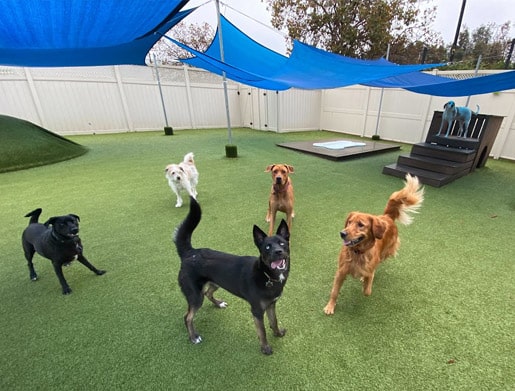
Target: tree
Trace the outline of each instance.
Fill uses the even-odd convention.
[[[182,21],[169,30],[166,35],[198,51],[205,51],[208,47],[214,37],[215,33],[214,29],[207,23],[197,24],[193,23],[189,24]],[[181,58],[187,58],[191,57],[190,53],[176,45],[169,40],[163,37],[156,43],[147,56],[147,63],[153,63],[154,59],[154,54],[160,64],[177,64]]]
[[[484,69],[497,69],[504,68],[504,63],[508,53],[511,41],[509,37],[510,27],[511,23],[509,21],[499,25],[494,23],[490,23],[480,26],[471,32],[467,26],[465,25],[459,35],[458,44],[454,58],[454,63],[444,68],[447,69],[471,69],[475,68],[480,55],[481,57],[480,67]]]
[[[432,45],[440,47],[442,43],[438,34],[431,31],[428,27],[435,17],[435,7],[430,7],[423,10],[419,8],[418,0],[371,0],[367,1],[353,0],[266,0],[272,15],[272,25],[278,29],[286,29],[290,37],[332,52],[358,58],[377,58],[385,55],[390,43],[390,60],[398,62],[402,61],[413,62],[413,57],[418,58],[420,53],[413,54],[407,58],[405,49],[409,46],[414,49]]]

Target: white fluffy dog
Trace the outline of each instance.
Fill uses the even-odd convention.
[[[180,193],[183,189],[187,191],[189,195],[190,195],[196,199],[197,195],[196,187],[198,183],[198,179],[199,175],[194,162],[194,154],[191,152],[184,156],[184,158],[182,162],[178,164],[170,164],[165,169],[165,175],[171,188],[175,193],[177,197],[176,207],[181,207],[183,203]]]

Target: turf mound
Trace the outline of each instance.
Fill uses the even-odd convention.
[[[0,172],[12,171],[50,164],[74,158],[82,155],[87,152],[86,148],[76,143],[47,130],[30,122],[9,116],[0,115]]]

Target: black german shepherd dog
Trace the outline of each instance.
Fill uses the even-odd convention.
[[[234,255],[206,248],[194,249],[191,244],[191,236],[201,219],[201,207],[194,198],[190,197],[190,207],[188,215],[175,232],[174,240],[181,263],[178,279],[179,284],[188,304],[188,309],[184,317],[190,341],[195,344],[200,343],[202,339],[195,329],[193,323],[194,316],[203,304],[204,295],[219,308],[225,308],[228,304],[213,297],[213,293],[220,287],[249,302],[254,320],[261,347],[262,353],[270,355],[272,350],[267,341],[264,323],[264,313],[266,312],[269,320],[270,326],[275,336],[280,337],[285,335],[286,330],[278,327],[275,307],[277,301],[281,295],[288,276],[290,266],[289,245],[289,231],[286,222],[282,219],[275,236],[268,237],[261,229],[254,225],[253,230],[254,241],[259,251],[259,257]]]

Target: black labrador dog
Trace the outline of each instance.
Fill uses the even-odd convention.
[[[225,308],[228,304],[213,297],[213,293],[220,287],[249,302],[254,320],[262,352],[268,355],[272,354],[272,350],[267,341],[264,323],[264,313],[266,312],[272,330],[275,336],[280,337],[285,335],[286,329],[279,329],[276,314],[276,301],[280,298],[288,276],[290,265],[289,242],[289,231],[286,223],[283,219],[278,228],[276,235],[268,237],[261,229],[254,225],[253,234],[255,244],[259,251],[259,257],[251,256],[238,256],[206,248],[194,249],[191,244],[191,237],[201,218],[201,208],[194,198],[190,196],[190,207],[188,215],[175,232],[174,241],[181,261],[181,265],[178,277],[179,284],[188,304],[188,309],[184,317],[185,324],[188,331],[191,342],[197,344],[203,340],[194,328],[193,321],[194,315],[202,306],[204,295],[219,308]]]
[[[32,260],[35,252],[48,259],[52,262],[56,274],[62,287],[62,293],[66,295],[71,293],[72,291],[63,275],[62,266],[67,264],[76,259],[96,274],[103,275],[106,271],[97,269],[83,256],[83,249],[81,241],[78,235],[79,229],[79,216],[72,214],[61,216],[52,217],[43,224],[37,222],[43,209],[39,208],[24,216],[30,218],[29,224],[22,234],[22,243],[25,256],[28,263],[31,280],[36,281],[37,277]]]

